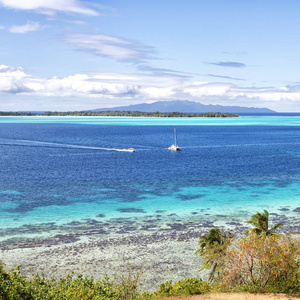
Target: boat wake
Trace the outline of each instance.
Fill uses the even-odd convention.
[[[65,144],[48,142],[44,142],[28,140],[0,140],[0,144],[2,145],[13,146],[18,146],[37,147],[41,147],[62,148],[73,148],[78,149],[99,150],[109,151],[126,152],[135,152],[135,148],[130,148],[126,149],[126,148],[122,149],[118,148],[109,148],[103,147],[85,146],[79,145]]]

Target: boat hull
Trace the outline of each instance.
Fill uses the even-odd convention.
[[[181,147],[174,145],[173,145],[169,147],[168,150],[175,151],[181,151]]]

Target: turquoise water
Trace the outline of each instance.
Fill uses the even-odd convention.
[[[257,211],[268,209],[274,222],[285,222],[287,230],[299,230],[300,192],[300,116],[245,117],[225,119],[193,118],[165,118],[55,117],[0,117],[0,229],[0,240],[10,242],[28,238],[54,237],[58,235],[79,236],[89,235],[128,234],[143,232],[159,232],[165,230],[182,230],[192,225],[200,229],[221,226],[234,230],[242,230],[245,225],[244,221]],[[179,144],[182,148],[181,152],[171,152],[165,149],[173,144],[173,127],[177,128]],[[135,153],[113,151],[130,147],[136,148]]]
[[[51,116],[47,117],[40,117],[36,116],[32,117],[15,117],[0,117],[0,123],[53,123],[76,124],[114,125],[133,126],[143,126],[147,125],[152,126],[193,126],[204,125],[208,126],[210,125],[215,126],[217,125],[222,126],[231,125],[235,126],[252,125],[289,126],[300,126],[300,116],[269,116],[265,117],[257,116],[241,116],[238,118],[166,118],[122,117],[55,117]]]

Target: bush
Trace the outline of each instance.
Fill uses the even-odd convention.
[[[187,278],[176,282],[172,285],[172,281],[168,281],[165,283],[161,284],[159,290],[153,295],[158,296],[181,295],[193,295],[207,293],[210,291],[210,285],[208,282],[201,280],[203,279],[191,278]]]
[[[132,299],[138,296],[137,289],[137,283],[142,273],[141,269],[135,273],[129,273],[128,275],[124,275],[117,284],[116,279],[112,280],[106,275],[103,280],[94,280],[93,277],[89,278],[85,278],[81,275],[74,278],[71,274],[58,280],[54,278],[48,280],[43,277],[45,276],[34,275],[30,280],[20,274],[19,266],[9,271],[5,271],[5,266],[0,260],[0,300],[78,300],[101,300],[110,299],[121,300]]]
[[[23,300],[32,299],[31,295],[27,285],[26,279],[24,276],[20,275],[19,266],[9,272],[5,271],[5,266],[0,260],[0,298],[4,300],[17,299],[25,299]]]
[[[143,297],[148,298],[173,295],[192,295],[206,293],[210,291],[210,284],[197,278],[189,278],[181,280],[172,284],[172,280],[162,284],[157,292],[151,294],[146,292],[138,294],[137,289],[137,284],[139,279],[143,272],[141,269],[134,269],[130,268],[126,274],[120,277],[118,283],[116,279],[111,280],[107,275],[101,280],[94,280],[93,277],[89,278],[85,278],[81,275],[75,277],[69,275],[58,280],[54,278],[48,280],[42,275],[33,275],[31,279],[28,279],[24,276],[20,274],[20,268],[18,267],[9,271],[5,271],[5,266],[0,260],[0,299],[3,300],[79,300],[105,300],[109,299],[118,300],[135,299]]]
[[[224,288],[228,289],[249,291],[254,292],[265,292],[300,293],[300,262],[299,258],[300,252],[300,244],[299,240],[295,239],[288,235],[270,236],[259,236],[254,233],[238,241],[228,249],[225,262],[222,281]]]

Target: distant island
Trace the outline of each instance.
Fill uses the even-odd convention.
[[[133,117],[169,117],[167,118],[176,117],[216,117],[220,118],[229,117],[239,117],[239,114],[275,114],[278,112],[265,108],[233,106],[211,105],[206,105],[196,102],[184,100],[185,101],[176,100],[174,101],[159,101],[149,104],[145,103],[133,105],[108,108],[100,108],[91,110],[79,111],[55,112],[57,111],[37,111],[0,112],[0,116],[110,116]]]
[[[273,114],[277,112],[266,108],[249,107],[233,106],[211,105],[205,105],[197,102],[184,100],[186,101],[175,100],[177,101],[159,101],[149,104],[145,103],[133,105],[116,107],[110,108],[99,108],[92,111],[130,111],[153,112],[168,113],[172,112],[176,112],[194,114],[206,113],[210,112],[229,113],[233,113],[237,114],[244,113],[250,114],[253,113],[262,114],[264,113],[269,114]]]
[[[239,117],[239,114],[230,113],[210,112],[197,114],[190,113],[172,112],[168,113],[156,112],[127,111],[71,111],[67,112],[42,112],[38,113],[34,112],[0,112],[0,116],[110,116],[133,117],[158,117],[171,118],[178,117],[176,118],[183,117],[201,117],[218,118],[235,117]]]

